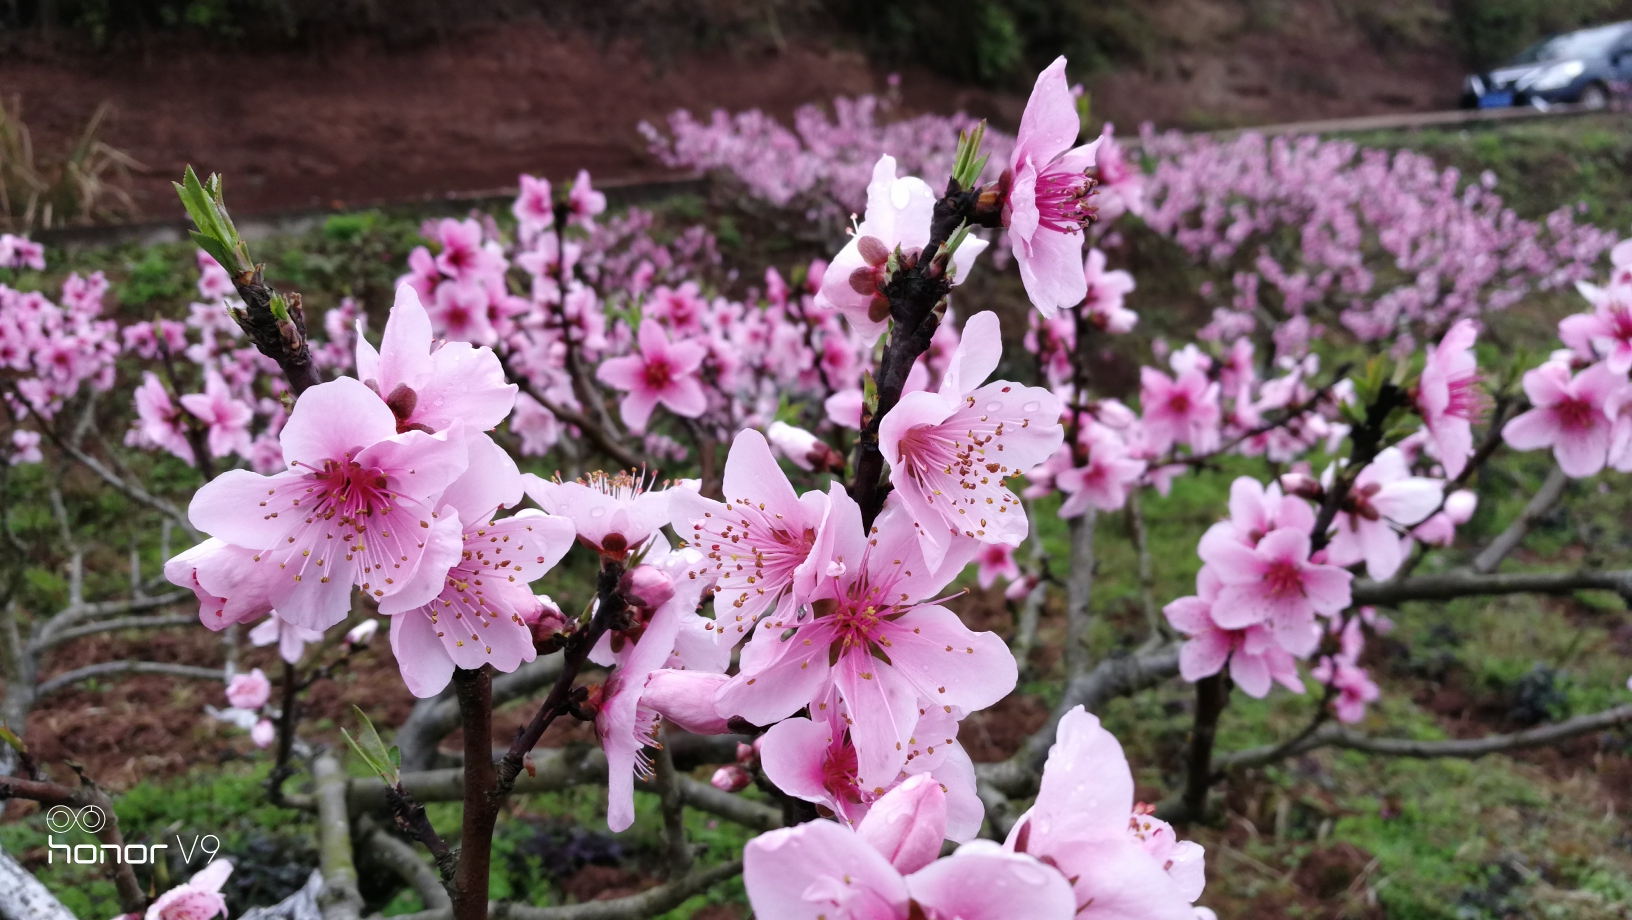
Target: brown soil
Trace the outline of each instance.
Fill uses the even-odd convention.
[[[146,50],[87,55],[15,52],[0,64],[0,94],[19,97],[41,155],[64,149],[99,104],[110,101],[116,114],[103,137],[147,166],[134,189],[148,219],[182,217],[169,185],[187,163],[227,175],[230,200],[240,211],[352,205],[505,187],[523,170],[560,179],[585,166],[604,181],[663,176],[635,127],[641,119],[660,121],[678,106],[694,110],[762,108],[785,119],[799,104],[883,89],[884,72],[850,51],[807,38],[780,50],[765,44],[654,58],[636,41],[601,42],[529,22],[456,33],[435,43],[388,50],[364,38],[328,45],[325,52],[256,51],[155,44]],[[1150,64],[1096,77],[1090,82],[1096,113],[1121,123],[1125,134],[1147,119],[1161,126],[1246,124],[1440,108],[1454,100],[1459,68],[1450,54],[1436,49],[1383,53],[1322,4],[1289,4],[1290,14],[1271,28],[1252,22],[1247,5],[1201,0],[1165,0],[1152,6],[1160,50]],[[909,67],[904,82],[906,110],[967,110],[1013,128],[1024,102],[1023,95],[966,88]]]

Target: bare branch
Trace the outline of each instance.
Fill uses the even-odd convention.
[[[85,636],[120,630],[196,625],[199,618],[190,614],[178,614],[174,615],[138,617],[122,617],[64,630],[53,635],[50,639],[30,645],[30,651],[37,652]]]
[[[1236,752],[1218,757],[1217,766],[1222,770],[1233,770],[1264,765],[1289,756],[1295,756],[1324,747],[1334,747],[1379,755],[1414,758],[1472,758],[1555,744],[1578,736],[1632,722],[1632,703],[1607,710],[1517,732],[1462,740],[1425,741],[1379,737],[1354,731],[1341,725],[1327,725],[1294,746],[1270,745]]]
[[[163,595],[95,602],[66,607],[37,628],[37,636],[28,644],[31,652],[55,644],[54,637],[58,632],[78,622],[103,616],[135,613],[178,603],[192,596],[190,591],[174,590]]]
[[[451,901],[435,869],[422,860],[412,846],[392,835],[367,816],[356,818],[355,846],[376,863],[394,873],[413,889],[428,910],[451,909]]]
[[[660,808],[664,822],[664,838],[666,873],[669,878],[682,878],[693,865],[693,854],[687,841],[684,820],[684,796],[671,753],[665,745],[659,747],[653,759],[655,768],[653,784],[660,801]]]
[[[315,757],[312,767],[316,790],[321,871],[324,878],[324,886],[317,899],[325,920],[358,920],[363,903],[357,888],[358,876],[354,862],[350,820],[347,810],[346,794],[347,782],[342,766],[332,753],[325,752]]]
[[[1069,526],[1071,552],[1067,577],[1067,632],[1064,656],[1067,678],[1073,680],[1084,675],[1089,669],[1089,635],[1091,624],[1091,601],[1095,567],[1094,538],[1097,512],[1090,507],[1083,515],[1070,521]]]
[[[1068,683],[1062,698],[1042,728],[1028,739],[1015,754],[1006,761],[976,765],[977,777],[992,789],[1012,797],[1028,796],[1035,793],[1042,768],[1055,738],[1059,722],[1067,712],[1080,705],[1092,712],[1112,698],[1128,695],[1167,680],[1178,673],[1178,647],[1171,644],[1148,653],[1104,660],[1086,674]]]
[[[1446,600],[1462,597],[1526,593],[1565,594],[1581,590],[1610,590],[1626,595],[1632,592],[1632,570],[1588,570],[1573,572],[1539,572],[1480,574],[1464,570],[1381,582],[1358,578],[1353,584],[1352,597],[1354,605],[1395,605],[1409,601]]]
[[[457,700],[451,689],[438,696],[419,701],[393,739],[402,754],[402,770],[409,772],[428,770],[437,765],[439,743],[459,726],[459,713]],[[513,700],[523,698],[555,682],[560,674],[564,655],[558,652],[538,658],[519,667],[513,672],[496,675],[493,680],[493,706],[498,707]]]
[[[681,878],[637,894],[619,898],[552,907],[537,907],[501,902],[490,902],[487,916],[492,920],[638,920],[661,915],[714,885],[740,874],[742,870],[742,861],[736,860],[725,864],[693,872]],[[391,920],[451,920],[452,910],[428,910],[413,914],[399,915]],[[381,920],[377,915],[369,920]]]
[[[1488,546],[1476,556],[1472,564],[1473,570],[1481,574],[1493,572],[1508,555],[1522,543],[1532,527],[1557,504],[1569,483],[1569,477],[1559,468],[1555,466],[1539,489],[1516,519]]]
[[[1148,537],[1142,505],[1142,490],[1135,490],[1129,495],[1128,506],[1129,525],[1137,553],[1138,566],[1139,596],[1149,631],[1147,642],[1153,645],[1161,643],[1165,639],[1163,618],[1155,599],[1153,567],[1148,544]]]
[[[605,783],[607,775],[604,753],[597,747],[575,746],[558,750],[536,752],[533,773],[522,773],[512,791],[518,794],[558,791],[579,785]],[[678,785],[684,804],[759,831],[772,829],[783,824],[780,810],[746,798],[719,790],[708,784],[683,775],[677,775]],[[402,774],[403,789],[418,802],[459,801],[463,795],[463,769],[452,768]],[[348,785],[348,803],[354,813],[377,812],[391,807],[384,784],[374,778],[354,778]],[[636,789],[655,791],[651,785],[637,783]]]
[[[36,699],[42,699],[77,683],[97,677],[140,674],[162,674],[196,679],[225,681],[224,670],[166,663],[131,660],[123,660],[94,664],[62,673],[40,684],[36,694]]]

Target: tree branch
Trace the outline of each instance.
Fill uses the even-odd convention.
[[[1355,605],[1396,605],[1410,601],[1447,600],[1463,597],[1526,593],[1565,594],[1581,590],[1607,590],[1626,595],[1632,594],[1632,570],[1585,570],[1573,572],[1532,572],[1481,574],[1463,570],[1382,582],[1359,578],[1353,583],[1352,598]]]
[[[1549,473],[1545,481],[1517,518],[1483,550],[1477,555],[1472,564],[1472,570],[1482,574],[1494,572],[1503,560],[1522,543],[1534,525],[1554,507],[1562,496],[1570,481],[1568,476],[1556,465]]]
[[[459,725],[459,712],[457,699],[450,689],[439,696],[418,701],[407,719],[397,731],[394,740],[402,755],[401,769],[408,772],[428,770],[437,765],[439,743]],[[552,653],[518,667],[515,671],[496,675],[492,683],[493,704],[495,708],[516,699],[527,696],[557,680],[561,672],[563,657],[561,653]]]
[[[413,889],[427,909],[436,910],[446,909],[451,911],[451,901],[436,871],[422,860],[412,846],[394,836],[381,827],[367,815],[362,815],[355,820],[356,833],[355,840],[357,849],[366,854],[376,863],[394,873]]]
[[[1066,673],[1069,680],[1074,680],[1087,673],[1090,663],[1091,598],[1096,566],[1094,546],[1097,512],[1090,507],[1079,517],[1069,521],[1070,547],[1070,565],[1066,576],[1067,598],[1067,633],[1064,653]]]
[[[1022,797],[1035,794],[1043,766],[1054,742],[1059,722],[1067,712],[1080,705],[1093,712],[1110,699],[1128,695],[1165,681],[1178,673],[1178,651],[1176,645],[1169,645],[1147,653],[1107,659],[1083,676],[1069,682],[1061,699],[1042,728],[1025,741],[1017,752],[1004,762],[976,764],[977,777],[993,789],[1011,797]]]
[[[354,862],[350,820],[346,800],[346,777],[339,761],[332,753],[323,752],[314,759],[312,769],[316,787],[320,857],[324,886],[317,899],[325,920],[358,920],[363,903],[357,888],[358,876]]]
[[[537,907],[501,902],[490,902],[486,916],[490,920],[640,920],[661,915],[714,885],[740,874],[742,870],[741,859],[693,872],[681,878],[637,894],[619,898],[552,907]],[[395,917],[391,920],[450,920],[453,912],[446,910],[429,910]],[[383,920],[375,916],[369,920]]]
[[[1427,741],[1379,737],[1354,731],[1341,725],[1329,724],[1294,746],[1270,745],[1231,753],[1218,758],[1219,770],[1234,770],[1265,765],[1285,757],[1296,756],[1324,747],[1334,747],[1379,755],[1425,759],[1430,758],[1456,758],[1469,759],[1559,743],[1578,736],[1632,722],[1632,703],[1607,710],[1513,733],[1491,735],[1476,739]]]
[[[153,617],[124,617],[92,623],[84,626],[63,630],[47,640],[30,646],[30,651],[37,652],[65,643],[74,639],[105,632],[132,629],[157,628],[175,626],[197,625],[197,615],[187,614],[178,614]]]
[[[40,684],[36,693],[36,699],[42,699],[79,682],[99,677],[129,674],[162,674],[196,679],[225,681],[225,674],[223,670],[176,664],[131,660],[124,660],[94,664],[62,673]]]

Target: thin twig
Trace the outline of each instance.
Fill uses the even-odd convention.
[[[1570,481],[1568,476],[1556,465],[1549,473],[1545,481],[1517,518],[1483,550],[1476,556],[1471,566],[1474,571],[1481,574],[1494,572],[1504,559],[1522,543],[1534,525],[1547,515],[1562,497]]]

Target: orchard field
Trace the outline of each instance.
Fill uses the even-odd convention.
[[[1017,239],[1010,212],[969,192],[1008,195],[1014,132],[989,130],[984,171],[959,136],[975,119],[895,116],[867,96],[803,115],[797,137],[758,117],[659,121],[648,130],[654,162],[704,173],[695,190],[627,206],[571,173],[473,211],[430,204],[333,213],[308,232],[247,241],[265,277],[233,276],[234,232],[211,260],[193,243],[62,247],[8,251],[0,328],[24,354],[0,374],[8,413],[3,431],[5,720],[17,733],[0,846],[79,919],[140,912],[205,866],[197,853],[132,867],[135,895],[102,866],[65,865],[47,849],[51,795],[106,796],[126,844],[214,834],[234,869],[218,890],[231,917],[281,901],[322,873],[322,916],[469,916],[470,906],[438,894],[434,844],[472,834],[457,769],[476,724],[454,698],[485,672],[494,751],[551,713],[489,809],[486,893],[517,917],[749,918],[756,893],[752,840],[782,825],[849,824],[897,794],[864,790],[870,746],[818,761],[828,793],[791,789],[766,738],[826,706],[813,697],[774,719],[693,710],[701,676],[743,695],[757,664],[712,634],[738,582],[690,595],[686,623],[708,631],[706,659],[633,664],[702,562],[681,556],[689,521],[671,503],[672,558],[580,521],[540,577],[519,660],[472,665],[459,650],[402,653],[405,613],[349,592],[323,624],[250,615],[216,632],[204,579],[165,563],[213,533],[194,498],[208,482],[284,471],[298,394],[366,379],[406,445],[480,426],[528,483],[522,507],[572,520],[561,481],[637,465],[701,499],[741,498],[741,429],[764,431],[782,473],[837,520],[847,485],[865,520],[908,528],[898,545],[964,562],[923,593],[1016,662],[1014,679],[954,726],[980,828],[949,839],[1022,835],[1060,715],[1083,703],[1127,754],[1135,799],[1205,850],[1205,891],[1173,876],[1184,901],[1224,918],[1626,918],[1632,899],[1632,542],[1632,404],[1623,406],[1632,323],[1561,341],[1560,322],[1578,314],[1625,317],[1632,294],[1616,244],[1632,224],[1632,135],[1623,112],[1323,139],[1144,133],[1122,124],[1091,164],[1098,221],[1083,224],[1088,291],[1072,300],[1044,281],[1046,249]],[[904,466],[912,435],[891,436],[888,414],[978,387],[953,369],[980,364],[993,380],[1038,389],[1061,406],[1062,434],[997,480],[1030,523],[1013,537],[915,537],[936,506],[882,497],[936,480]],[[1238,555],[1302,521],[1301,570],[1342,574],[1342,603],[1236,623],[1197,581],[1220,521],[1247,534],[1243,479],[1269,510]],[[388,323],[405,280],[443,349],[470,341],[519,392],[491,424],[440,422],[390,388]],[[1547,364],[1603,430],[1581,453],[1501,429],[1550,407],[1534,377]],[[269,290],[299,293],[312,382],[296,385],[286,316],[258,357],[227,312]],[[637,670],[668,744],[620,754],[606,716]],[[998,856],[949,843],[902,873],[917,917],[970,917],[912,886],[935,866]],[[1171,917],[1171,904],[1084,895],[1088,871],[1062,875],[1081,916]],[[939,201],[974,235],[906,232],[872,252],[864,241]],[[775,613],[749,643],[785,641],[830,614]],[[58,366],[36,356],[63,344],[32,291],[80,326]],[[1434,368],[1456,360],[1449,410],[1424,402]],[[413,773],[425,823],[380,787]],[[608,828],[631,764],[639,774],[627,829]],[[244,706],[224,686],[259,669],[269,685]],[[1435,427],[1454,416],[1474,424],[1460,457]],[[617,661],[571,662],[605,632]],[[1216,633],[1227,645],[1209,674],[1194,650]],[[1364,504],[1410,485],[1416,511]],[[1086,145],[1102,134],[1091,107],[1074,103]],[[937,772],[950,829],[960,782]],[[814,580],[845,584],[855,559],[828,564]],[[655,600],[633,573],[669,565]],[[1198,593],[1214,610],[1199,619],[1172,604]],[[902,279],[949,286],[920,303]],[[890,477],[863,459],[882,438]],[[1464,327],[1477,344],[1434,349]],[[1594,373],[1620,388],[1581,396]],[[646,673],[674,674],[675,702]],[[379,347],[373,379],[354,355]],[[97,313],[85,283],[105,278]],[[207,518],[259,517],[248,505]]]

